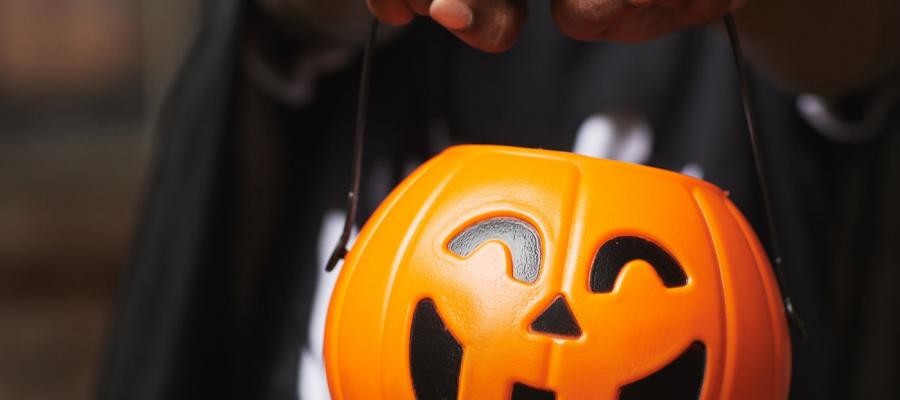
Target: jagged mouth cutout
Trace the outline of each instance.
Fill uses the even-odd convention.
[[[440,316],[432,299],[420,300],[415,309],[410,333],[410,368],[415,395],[417,400],[453,400],[458,398],[459,380],[464,349],[448,329]],[[706,356],[706,347],[702,342],[696,341],[690,345],[674,360],[662,368],[639,380],[622,386],[619,391],[618,400],[658,399],[693,400],[699,399],[705,374]],[[552,390],[532,387],[516,381],[510,391],[510,400],[547,400],[556,399],[556,393]]]
[[[415,396],[418,400],[457,399],[464,348],[448,328],[432,298],[422,298],[416,305],[410,329],[409,363]],[[474,223],[453,237],[447,245],[447,249],[458,256],[467,257],[487,241],[499,241],[510,251],[512,264],[511,278],[524,283],[534,283],[539,275],[542,255],[540,237],[530,223],[516,217],[493,217]],[[633,260],[640,259],[649,263],[667,288],[686,286],[688,280],[685,271],[674,257],[654,242],[635,236],[619,236],[607,241],[597,251],[590,271],[589,286],[593,293],[610,293],[623,267]],[[677,357],[665,366],[641,379],[622,386],[619,390],[618,400],[656,399],[695,400],[700,396],[706,369],[706,347],[701,341],[694,341]],[[530,330],[535,333],[565,339],[578,339],[582,334],[582,330],[565,297],[561,293],[530,323]],[[533,387],[520,382],[514,382],[509,390],[511,400],[533,400],[556,399],[556,393],[550,389]]]

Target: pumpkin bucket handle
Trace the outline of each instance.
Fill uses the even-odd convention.
[[[756,113],[751,94],[738,32],[732,15],[728,13],[723,17],[733,54],[738,76],[745,119],[750,139],[760,192],[762,197],[769,239],[769,243],[772,254],[771,263],[782,297],[785,313],[790,324],[803,338],[807,336],[805,325],[796,310],[786,286],[778,237],[771,204],[769,187],[765,168],[762,161],[762,150],[757,129]],[[325,271],[332,271],[340,260],[348,253],[347,247],[357,213],[362,164],[363,150],[371,67],[379,23],[377,19],[373,19],[364,52],[357,103],[355,127],[353,173],[351,188],[348,194],[348,210],[341,235],[325,267]]]

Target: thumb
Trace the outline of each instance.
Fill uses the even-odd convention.
[[[509,49],[514,43],[518,36],[527,14],[527,7],[524,0],[435,0],[430,4],[429,13],[434,20],[452,32],[463,41],[472,46],[487,52],[501,52]]]

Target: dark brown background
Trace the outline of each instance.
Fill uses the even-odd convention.
[[[152,125],[160,101],[197,25],[198,0],[0,0],[0,399],[83,399],[92,397],[118,274],[127,251],[144,179]]]

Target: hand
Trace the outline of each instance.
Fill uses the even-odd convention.
[[[747,0],[551,0],[551,11],[554,19],[562,32],[576,39],[585,40],[605,40],[627,42],[649,40],[682,28],[713,22],[742,5]],[[369,8],[376,17],[390,25],[406,25],[417,14],[430,17],[470,45],[488,52],[501,52],[510,48],[518,35],[527,13],[525,0],[367,0]]]

